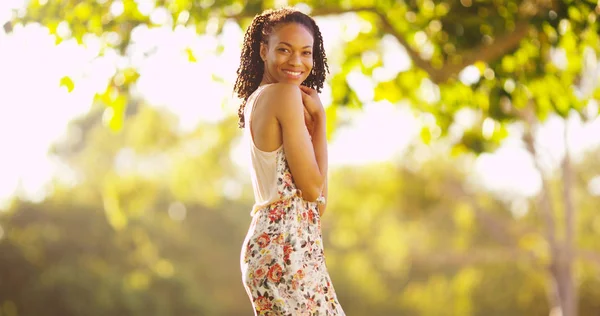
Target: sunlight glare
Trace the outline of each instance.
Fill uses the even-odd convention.
[[[139,11],[142,15],[146,16],[150,15],[150,14],[155,7],[155,1],[153,0],[135,0],[137,7]]]
[[[360,23],[358,23],[358,17],[353,17],[356,21],[356,23],[345,23],[343,26],[341,34],[344,41],[349,42],[355,39],[358,35],[360,31]]]
[[[169,45],[163,45],[144,61],[139,70],[140,74],[137,85],[140,92],[151,104],[164,107],[179,116],[181,131],[188,131],[196,127],[200,121],[209,122],[215,122],[223,119],[226,115],[221,106],[227,93],[224,85],[212,80],[212,74],[224,61],[213,54],[202,54],[195,63],[190,63],[183,52],[189,44],[187,40],[192,35],[184,30],[176,33],[166,32],[166,30],[159,31],[163,42]],[[156,39],[154,29],[137,34],[136,43],[148,43]],[[204,46],[200,42],[199,47]]]
[[[423,78],[419,86],[418,91],[419,98],[424,101],[430,103],[434,103],[439,101],[441,96],[440,95],[440,91],[439,87],[428,78]]]
[[[474,65],[470,65],[466,67],[459,73],[459,80],[466,85],[472,85],[476,83],[480,80],[480,72],[478,68]]]
[[[156,25],[162,25],[169,26],[173,24],[173,20],[172,16],[168,10],[166,8],[162,7],[158,7],[154,9],[150,15],[150,22]]]
[[[88,112],[94,92],[87,79],[78,80],[89,61],[89,56],[84,53],[85,49],[74,44],[74,40],[63,41],[58,47],[54,43],[54,37],[49,34],[47,29],[35,23],[14,30],[4,38],[5,44],[0,51],[0,86],[0,126],[0,148],[3,148],[3,163],[0,167],[0,172],[3,176],[0,182],[0,197],[5,200],[15,194],[27,199],[38,201],[44,198],[49,192],[48,184],[60,169],[52,158],[48,156],[47,151],[50,145],[66,133],[68,122],[76,116]],[[74,77],[75,87],[71,93],[59,86],[60,78],[66,75]],[[98,80],[98,76],[90,75],[94,79]]]
[[[515,197],[525,196],[530,197],[538,193],[541,187],[541,179],[538,171],[536,170],[530,155],[525,149],[514,146],[504,146],[493,154],[484,153],[477,158],[475,165],[475,169],[479,178],[487,188],[498,193],[503,193]]]
[[[232,148],[230,154],[230,159],[238,169],[238,171],[246,176],[242,179],[250,180],[248,178],[250,174],[249,171],[251,165],[250,156],[250,139],[240,130],[241,136],[232,143]]]
[[[552,62],[557,68],[561,70],[565,70],[568,65],[567,53],[566,53],[564,49],[560,47],[556,48],[555,49],[554,47],[550,49],[550,57]]]
[[[67,183],[76,184],[77,177],[46,152],[52,143],[67,136],[68,121],[89,111],[94,94],[103,91],[116,70],[131,66],[141,74],[136,86],[138,94],[152,105],[167,108],[179,117],[181,131],[193,130],[201,122],[216,122],[237,113],[238,100],[232,94],[244,31],[233,21],[227,21],[220,36],[209,35],[218,26],[209,23],[208,34],[198,35],[194,26],[178,26],[174,31],[169,27],[150,28],[141,25],[133,29],[129,57],[122,57],[113,49],[105,47],[104,56],[96,56],[106,41],[117,43],[122,39],[107,33],[102,39],[95,35],[85,34],[82,47],[73,40],[65,40],[57,47],[47,29],[36,23],[16,27],[11,34],[0,33],[0,147],[4,161],[0,166],[0,205],[16,194],[38,201],[48,193],[48,181],[59,173]],[[395,79],[399,73],[411,68],[411,61],[404,48],[392,35],[384,35],[380,45],[382,66],[374,70],[372,78],[357,71],[350,73],[346,79],[364,105],[361,111],[338,107],[340,117],[349,116],[348,123],[337,130],[330,144],[330,162],[332,166],[353,165],[390,161],[418,137],[421,124],[409,110],[410,106],[404,103],[394,104],[387,101],[373,102],[375,83]],[[519,135],[512,135],[496,153],[480,155],[475,167],[482,183],[493,191],[506,192],[515,196],[534,196],[541,187],[540,175],[533,165],[532,159],[519,142]],[[355,14],[346,14],[339,17],[318,17],[326,52],[330,61],[343,57],[344,42],[355,38],[366,24]],[[543,166],[556,167],[564,155],[564,124],[559,117],[550,117],[536,133]],[[585,123],[573,114],[569,122],[569,149],[576,161],[592,146],[600,146],[600,124],[600,119]],[[117,169],[123,171],[136,164],[136,172],[152,174],[165,166],[165,156],[134,157],[125,150],[117,157]],[[163,9],[157,9],[152,0],[135,0],[141,13],[149,16],[155,24],[172,24],[172,17]],[[248,143],[241,138],[232,151],[231,158],[245,173],[248,168],[247,152]],[[425,102],[437,102],[440,97],[439,87],[426,78],[419,84],[419,92]],[[23,8],[24,0],[1,0],[0,5],[0,24],[12,17],[12,8]],[[456,115],[456,126],[468,129],[477,119],[473,110],[462,109]],[[465,85],[480,81],[478,68],[470,65],[461,72],[460,79]],[[321,96],[325,108],[332,103],[332,87],[326,81]],[[425,33],[416,34],[415,40],[424,47],[426,56],[431,45]],[[69,93],[58,84],[64,75],[74,81],[74,90]],[[223,188],[232,198],[241,194],[241,189],[226,181]],[[600,180],[596,176],[587,187],[592,194],[600,195]],[[112,1],[111,14],[121,15],[124,9],[122,1]],[[554,51],[552,57],[555,64],[564,66],[563,51]],[[496,123],[485,121],[484,134],[490,136]],[[503,86],[507,92],[513,92],[517,83],[508,79]],[[516,216],[527,210],[522,202],[513,206]],[[342,69],[332,61],[329,79]],[[59,33],[66,34],[71,31],[61,23]],[[599,108],[596,102],[590,102],[590,111]],[[366,55],[366,61],[374,61],[374,55]],[[209,5],[215,1],[202,1],[200,5]],[[176,218],[181,217],[181,211],[173,211]],[[516,125],[509,128],[519,134]],[[186,55],[187,49],[195,58]]]
[[[539,127],[537,134],[537,140],[536,145],[541,157],[541,164],[548,170],[556,168],[560,165],[565,153],[565,145],[564,136],[565,120],[555,115],[551,115],[544,124]],[[575,162],[580,161],[588,149],[600,146],[600,137],[591,135],[600,135],[600,117],[592,121],[584,123],[578,115],[571,115],[566,124],[568,125],[568,142],[569,152],[572,158]]]
[[[110,6],[110,12],[113,17],[119,17],[124,11],[124,5],[122,1],[120,0],[116,0],[112,2]]]
[[[333,58],[334,51],[339,49],[344,43],[343,38],[339,35],[342,31],[343,23],[350,23],[349,20],[353,20],[353,18],[346,17],[346,16],[338,18],[330,17],[324,16],[326,17],[316,17],[315,20],[319,26],[323,40],[324,49],[329,59]],[[336,63],[333,63],[328,66],[334,67]],[[332,71],[332,74],[336,73]]]
[[[495,122],[491,117],[490,119],[489,117],[485,119],[482,126],[482,134],[484,138],[489,140],[492,136],[494,132],[495,128]]]
[[[588,184],[588,189],[589,193],[593,196],[600,196],[600,175],[598,176],[596,176],[589,181]]]
[[[358,97],[360,101],[364,103],[372,101],[374,97],[374,90],[375,86],[373,82],[372,78],[366,76],[359,70],[354,70],[347,75],[346,80]]]
[[[418,122],[407,107],[392,104],[387,101],[366,103],[361,111],[351,110],[351,120],[349,125],[341,127],[337,130],[333,140],[330,145],[330,164],[335,165],[356,165],[368,163],[389,161],[402,152],[417,134]],[[338,109],[339,112],[345,109]]]
[[[384,71],[377,76],[374,72],[375,80],[382,81],[391,80],[395,78],[399,72],[403,72],[411,68],[412,62],[405,48],[400,44],[396,38],[387,34],[383,36],[381,43],[381,48],[383,51],[383,67]]]
[[[23,8],[25,6],[26,0],[4,0],[0,1],[0,25],[2,25],[7,21],[11,19],[13,14],[12,11],[15,10]],[[2,28],[0,28],[0,32],[4,32]]]
[[[219,38],[220,45],[223,45],[223,50],[219,57],[219,63],[213,67],[215,75],[216,75],[230,85],[231,89],[233,89],[233,85],[237,77],[236,71],[239,66],[239,62],[231,62],[238,60],[241,54],[241,46],[233,43],[241,43],[245,34],[236,22],[232,21],[228,21],[224,23],[222,32]]]

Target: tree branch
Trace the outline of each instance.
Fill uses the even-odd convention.
[[[565,218],[566,222],[565,241],[566,244],[569,249],[574,246],[576,230],[575,229],[576,217],[574,204],[574,200],[572,192],[573,182],[573,173],[572,169],[568,143],[568,121],[564,119],[564,138],[565,154],[562,162],[563,190],[563,195],[565,207]]]
[[[427,72],[433,82],[437,84],[445,82],[450,78],[457,75],[461,70],[477,61],[482,61],[486,63],[491,63],[505,55],[519,46],[521,40],[526,37],[528,32],[531,18],[548,10],[555,9],[554,1],[548,0],[528,0],[522,2],[518,10],[519,20],[516,24],[514,29],[511,33],[501,36],[495,38],[492,44],[482,43],[475,48],[456,53],[457,56],[461,56],[461,60],[458,64],[450,63],[446,63],[440,68],[433,67],[431,63],[421,57],[419,52],[412,47],[401,33],[396,30],[386,12],[381,11],[375,7],[364,7],[344,9],[338,8],[314,10],[313,16],[321,14],[326,15],[354,12],[369,11],[375,13],[379,17],[382,22],[384,31],[394,36],[405,49],[415,65]]]
[[[577,304],[576,304],[578,295],[572,271],[573,267],[575,240],[575,225],[576,211],[574,205],[574,199],[572,194],[573,180],[573,175],[569,151],[568,140],[568,120],[564,119],[564,138],[565,154],[562,162],[563,190],[563,198],[565,217],[565,232],[564,249],[565,261],[564,263],[566,271],[565,276],[565,286],[568,287],[567,293],[570,297],[567,308],[572,316],[577,315]]]
[[[465,51],[456,53],[457,56],[461,56],[461,62],[457,64],[449,63],[444,64],[441,68],[437,69],[432,66],[431,63],[422,58],[419,52],[412,48],[402,34],[395,29],[392,24],[386,13],[380,12],[376,12],[382,21],[384,30],[394,36],[405,49],[415,65],[427,72],[433,82],[437,84],[445,82],[450,78],[458,74],[461,70],[479,60],[490,63],[505,55],[509,52],[517,47],[522,39],[526,36],[529,28],[529,21],[521,21],[517,23],[514,31],[506,35],[496,38],[492,44],[481,43],[478,47]]]
[[[417,50],[411,47],[403,34],[396,30],[387,14],[374,7],[359,7],[346,9],[338,8],[320,8],[315,10],[312,14],[313,16],[326,15],[332,15],[353,12],[371,12],[376,14],[380,19],[383,25],[384,32],[388,33],[395,37],[398,41],[406,50],[408,55],[416,66],[427,72],[433,82],[437,84],[444,82],[456,75],[467,66],[472,64],[479,60],[487,63],[491,63],[516,48],[524,37],[526,36],[529,29],[529,20],[523,20],[516,23],[515,29],[510,33],[496,38],[492,44],[488,44],[482,43],[478,46],[472,49],[456,53],[457,56],[461,56],[461,62],[457,64],[447,63],[440,68],[433,67],[430,62],[422,58]],[[539,12],[536,9],[522,14],[522,16],[529,17]],[[529,6],[523,5],[523,8],[529,8]]]
[[[535,116],[533,100],[529,100],[525,111],[520,111],[513,107],[512,109],[523,121],[527,123],[525,132],[523,136],[523,140],[534,161],[534,165],[540,174],[542,181],[542,186],[538,201],[539,207],[546,225],[545,230],[547,240],[549,244],[551,258],[551,262],[549,268],[549,272],[552,276],[552,285],[549,289],[548,294],[553,310],[558,310],[563,315],[568,316],[572,316],[576,315],[575,289],[573,285],[572,264],[573,256],[569,245],[560,242],[556,235],[556,229],[554,205],[550,196],[551,189],[548,181],[539,162],[538,155],[535,145],[535,138],[533,130],[537,125],[537,120]]]
[[[548,181],[544,175],[544,171],[539,162],[538,155],[535,145],[535,141],[533,131],[536,125],[536,119],[531,100],[526,109],[521,110],[511,107],[511,110],[525,122],[527,127],[522,139],[528,152],[532,155],[534,165],[540,174],[542,181],[542,186],[539,201],[540,210],[546,224],[546,237],[550,245],[553,255],[558,255],[558,244],[556,236],[556,231],[554,217],[554,210],[552,202],[549,195],[550,189]]]

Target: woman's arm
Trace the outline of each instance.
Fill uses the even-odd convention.
[[[312,136],[314,135],[315,129],[315,122],[313,118],[309,113],[306,107],[306,105],[304,111],[304,116],[305,124],[307,128],[312,142]],[[327,203],[328,199],[328,177],[326,174],[326,176],[321,195],[324,199],[324,203],[323,204],[319,203],[318,208],[320,216],[322,216],[326,208]],[[302,89],[305,90],[307,89]]]
[[[277,83],[266,89],[263,93],[264,101],[276,105],[274,108],[275,116],[281,128],[285,155],[297,188],[301,190],[303,198],[308,201],[315,201],[320,195],[326,179],[327,171],[327,152],[325,134],[324,110],[321,116],[316,113],[320,111],[314,111],[315,107],[311,107],[311,114],[315,120],[315,131],[311,141],[304,119],[304,113],[303,94],[297,86],[289,84]]]
[[[327,205],[328,193],[328,180],[326,179],[325,181],[323,190],[322,195],[325,199],[325,203],[323,204],[318,204],[319,215],[322,216],[324,213]]]
[[[325,203],[327,200],[327,189],[328,180],[327,182],[328,168],[328,157],[326,133],[326,119],[325,112],[323,111],[312,115],[313,127],[312,140],[314,153],[320,169],[325,178],[318,197],[322,195],[325,199]],[[326,204],[319,204],[319,214],[322,215],[326,209]]]
[[[328,155],[326,133],[326,118],[324,110],[311,114],[313,122],[312,144],[314,153],[320,172],[324,177],[322,185],[318,188],[317,195],[314,199],[310,198],[309,200],[316,200],[322,193],[326,193],[326,189],[328,169]],[[313,96],[307,96],[303,91],[305,103],[307,98],[313,98]],[[324,194],[325,199],[327,198]]]

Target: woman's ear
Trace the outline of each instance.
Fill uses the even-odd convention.
[[[267,50],[267,44],[263,43],[261,43],[260,46],[260,56],[264,63],[265,60],[266,62]]]

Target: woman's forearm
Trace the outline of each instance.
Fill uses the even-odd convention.
[[[314,192],[310,192],[309,196],[306,196],[307,200],[314,201],[323,193],[327,182],[328,166],[328,155],[326,133],[326,119],[324,111],[316,115],[313,115],[314,125],[314,129],[312,137],[312,143],[316,161],[318,166],[321,177],[318,187],[315,188]]]
[[[325,182],[323,187],[322,196],[324,197],[325,201],[325,203],[323,204],[318,204],[319,215],[322,216],[324,213],[327,205],[328,197],[328,180],[326,177]]]

